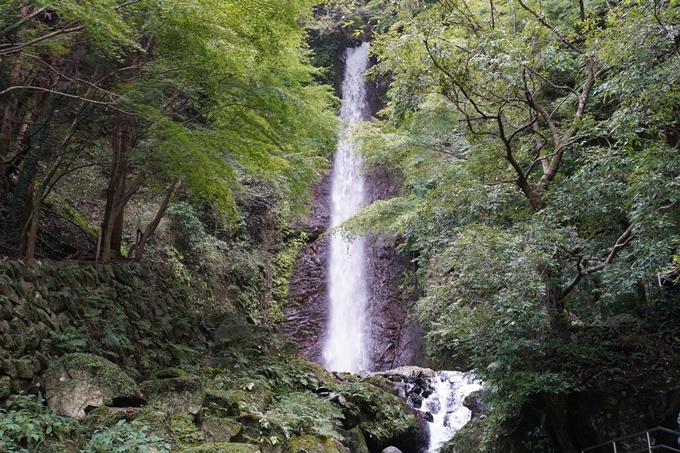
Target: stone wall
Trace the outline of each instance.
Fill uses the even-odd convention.
[[[201,349],[206,338],[201,331],[201,317],[191,302],[190,289],[177,278],[172,267],[160,264],[130,263],[105,265],[83,262],[32,262],[8,261],[0,263],[0,400],[17,391],[39,391],[43,386],[41,376],[53,360],[67,352],[89,352],[105,357],[121,366],[131,375],[141,377],[156,368],[187,359],[191,351]]]

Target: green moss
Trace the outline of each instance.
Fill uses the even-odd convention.
[[[175,442],[175,435],[170,425],[168,413],[156,406],[146,405],[137,412],[134,419],[151,428],[149,433],[163,438],[170,442]]]
[[[348,403],[346,407],[346,418],[358,420],[358,427],[374,441],[383,441],[389,439],[412,428],[417,428],[416,421],[411,409],[398,397],[366,382],[347,382],[340,387],[340,392]]]
[[[151,380],[143,382],[140,387],[149,404],[155,405],[168,411],[174,413],[182,413],[197,414],[203,402],[204,396],[202,383],[200,379],[196,377],[183,377],[155,380]]]
[[[349,446],[352,453],[369,453],[365,438],[362,431],[358,427],[354,427],[349,431],[347,433],[346,440],[347,440],[346,444]]]
[[[186,372],[178,368],[165,368],[152,373],[149,377],[150,380],[155,380],[173,378],[177,378],[186,376],[187,374]]]
[[[199,427],[204,434],[207,442],[228,442],[232,441],[240,434],[243,429],[243,426],[235,420],[230,418],[221,418],[210,416],[203,416]]]
[[[183,444],[194,444],[204,442],[205,440],[203,435],[192,422],[192,419],[187,414],[181,413],[171,417],[170,424],[172,431],[175,435],[177,441]]]
[[[394,389],[394,384],[387,379],[381,376],[370,376],[363,379],[362,382],[366,382],[379,388],[388,393],[392,393]]]
[[[289,453],[343,453],[347,452],[347,449],[337,442],[330,438],[321,436],[309,435],[304,435],[291,438],[288,442],[286,452]]]
[[[223,442],[224,443],[216,443],[206,444],[199,446],[191,447],[180,450],[184,453],[259,453],[260,449],[259,446],[251,444]]]
[[[207,413],[221,417],[238,416],[241,411],[241,402],[246,400],[249,396],[242,390],[231,391],[212,389],[206,392],[203,406]]]

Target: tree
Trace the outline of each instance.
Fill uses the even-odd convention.
[[[59,185],[61,165],[67,173],[90,165],[99,167],[109,180],[99,240],[103,262],[120,253],[121,228],[127,203],[140,187],[178,178],[190,196],[217,206],[233,221],[238,217],[233,195],[243,175],[266,180],[274,184],[300,209],[308,186],[323,168],[335,135],[335,121],[328,107],[333,100],[327,88],[313,82],[313,70],[304,43],[305,34],[296,21],[311,13],[311,2],[259,0],[247,6],[234,0],[200,3],[177,0],[158,2],[101,2],[89,9],[76,2],[37,1],[26,3],[13,2],[0,12],[0,56],[4,56],[0,97],[4,113],[0,157],[4,164],[1,178],[10,231],[37,229],[41,204],[49,194],[49,190],[33,205],[33,188],[39,175],[45,174],[44,190]],[[33,232],[16,246],[16,253],[22,257],[27,247],[35,253]],[[54,145],[62,141],[65,147],[56,153]],[[21,144],[32,139],[32,146]]]
[[[490,386],[497,428],[512,432],[512,423],[528,401],[542,400],[546,407],[546,427],[562,451],[576,451],[565,425],[566,395],[585,386],[592,375],[575,371],[588,361],[605,363],[618,355],[586,339],[577,354],[571,339],[582,324],[593,325],[622,310],[623,301],[633,299],[637,307],[648,306],[658,294],[652,284],[673,252],[678,230],[676,179],[680,173],[675,136],[678,120],[678,7],[675,3],[518,1],[507,3],[446,0],[435,6],[404,7],[402,25],[381,36],[373,48],[381,61],[373,73],[391,80],[386,122],[373,124],[365,133],[367,159],[391,162],[405,178],[406,196],[373,205],[347,227],[356,230],[385,225],[387,234],[404,237],[403,250],[418,257],[426,295],[417,304],[434,355],[445,365],[463,362],[478,369]]]

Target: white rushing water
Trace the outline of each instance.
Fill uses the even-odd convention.
[[[328,289],[330,303],[327,335],[323,349],[324,366],[331,371],[357,372],[368,367],[368,355],[370,335],[367,331],[367,292],[364,269],[365,265],[364,240],[360,238],[350,243],[335,234],[330,243]],[[339,142],[333,164],[331,196],[331,227],[337,226],[357,212],[364,202],[364,181],[361,172],[363,164],[360,156],[355,153],[355,143],[351,133],[351,124],[368,119],[368,107],[366,93],[366,83],[362,75],[368,66],[368,43],[363,43],[360,47],[347,49],[345,56],[346,67],[342,87],[343,106],[339,117],[347,123]]]
[[[473,374],[456,371],[439,371],[435,378],[431,379],[430,383],[433,388],[433,393],[423,400],[421,410],[432,414],[433,421],[428,423],[430,434],[430,441],[429,452],[434,453],[438,451],[442,443],[451,439],[457,431],[461,429],[471,418],[471,411],[462,405],[466,396],[475,391],[481,389],[480,382],[475,380]]]

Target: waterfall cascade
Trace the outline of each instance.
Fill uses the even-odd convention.
[[[447,441],[471,419],[471,411],[463,405],[464,398],[471,393],[480,389],[480,384],[471,374],[457,371],[439,371],[430,381],[433,393],[422,401],[422,410],[432,414],[432,420],[428,423],[430,434],[430,442],[429,453],[437,452],[442,443]]]
[[[322,363],[328,370],[358,373],[372,366],[369,352],[372,347],[372,337],[369,329],[368,308],[369,295],[367,286],[365,242],[362,237],[350,242],[335,234],[330,239],[328,266],[328,324],[322,351]],[[365,200],[362,157],[355,152],[356,143],[352,133],[352,124],[370,119],[366,85],[363,75],[368,66],[368,44],[364,43],[359,47],[347,49],[345,53],[345,71],[342,87],[343,105],[340,115],[345,124],[334,158],[331,180],[331,197],[330,219],[331,227],[336,227],[359,211]],[[442,443],[452,437],[470,418],[470,410],[463,406],[463,400],[470,393],[481,387],[469,373],[425,370],[428,376],[390,376],[390,371],[374,373],[386,376],[395,382],[395,389],[404,400],[413,407],[425,413],[425,418],[429,421],[430,441],[429,452],[436,452]]]
[[[328,290],[330,303],[328,329],[323,351],[323,360],[326,368],[335,371],[356,372],[369,367],[370,334],[367,327],[367,292],[365,274],[364,240],[359,238],[350,243],[335,234],[331,239],[329,262]],[[335,227],[356,213],[364,202],[364,186],[361,157],[354,152],[355,144],[351,130],[352,123],[369,119],[365,81],[362,74],[368,67],[368,43],[363,43],[360,47],[346,49],[345,58],[346,67],[342,87],[343,105],[340,116],[347,124],[339,142],[333,165],[331,196],[331,226]]]

